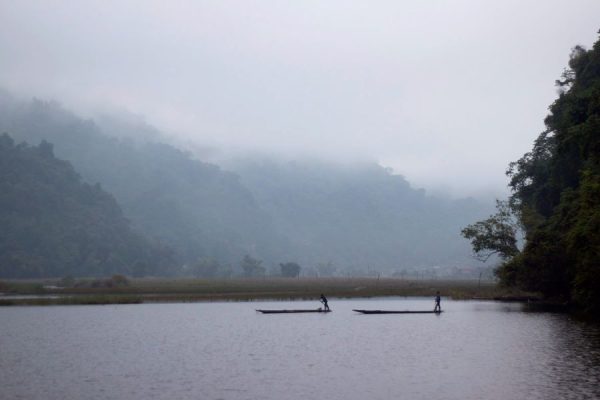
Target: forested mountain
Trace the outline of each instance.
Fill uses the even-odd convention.
[[[133,232],[115,200],[98,185],[93,186],[82,182],[70,163],[54,158],[52,145],[44,141],[38,146],[29,146],[24,143],[16,145],[10,136],[3,134],[0,139],[0,277],[23,278],[57,276],[103,276],[119,273],[126,274],[153,273],[159,265],[163,274],[171,273],[175,264],[170,250],[155,244],[151,244],[140,235]]]
[[[36,143],[46,140],[54,144],[57,156],[70,161],[88,183],[99,183],[116,198],[128,219],[148,237],[161,240],[176,250],[185,262],[192,262],[200,258],[213,258],[223,263],[236,264],[246,254],[274,259],[285,249],[283,241],[271,230],[268,216],[257,206],[251,194],[239,183],[236,175],[223,171],[219,167],[193,159],[190,155],[166,144],[143,140],[148,131],[147,127],[133,126],[129,128],[143,137],[138,141],[117,138],[104,133],[95,122],[83,120],[54,103],[36,100],[18,103],[5,94],[0,100],[0,129],[10,133],[20,140]]]
[[[173,248],[182,264],[197,265],[199,271],[210,270],[213,276],[215,263],[234,273],[243,273],[240,261],[247,255],[262,261],[266,270],[277,270],[280,263],[299,262],[305,272],[319,265],[332,265],[340,273],[390,272],[421,267],[474,265],[468,245],[457,233],[464,224],[489,212],[488,207],[474,200],[455,201],[429,197],[423,191],[412,188],[405,179],[375,164],[359,164],[352,166],[313,161],[282,162],[262,157],[242,159],[224,164],[231,173],[160,141],[161,134],[152,127],[130,123],[98,123],[80,118],[55,103],[36,100],[28,102],[17,101],[9,95],[0,93],[0,130],[30,143],[51,142],[58,157],[70,161],[85,181],[91,184],[99,183],[114,196],[132,225],[148,238],[159,240]]]
[[[290,257],[304,265],[332,262],[336,265],[360,273],[368,272],[369,269],[389,271],[440,265],[444,266],[453,265],[464,266],[477,264],[471,256],[467,242],[457,235],[458,228],[471,219],[486,214],[490,208],[472,199],[457,201],[430,197],[422,190],[416,190],[402,177],[374,163],[357,163],[346,165],[316,161],[276,161],[263,158],[237,159],[228,166],[241,176],[241,182],[250,189],[259,204],[271,215],[277,231],[284,233],[291,243]]]
[[[525,234],[525,246],[521,252],[510,242],[512,229],[507,218],[492,218],[472,227],[494,228],[471,231],[471,237],[485,249],[502,253],[506,259],[498,272],[504,283],[542,292],[547,296],[572,302],[598,315],[600,308],[597,298],[600,293],[600,40],[589,51],[576,46],[571,55],[569,67],[557,83],[561,91],[559,97],[550,107],[550,113],[545,120],[546,130],[539,135],[531,151],[510,165],[508,173],[513,193],[507,204],[514,213]]]

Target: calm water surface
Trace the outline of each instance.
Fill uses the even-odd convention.
[[[318,302],[268,302],[124,305],[112,306],[0,307],[0,399],[361,399],[600,399],[600,327],[572,320],[566,315],[527,313],[517,304],[443,301],[444,315],[360,315],[352,312],[352,308],[398,309],[432,309],[432,299],[392,299],[342,300],[330,299],[331,313],[326,315],[312,314],[265,315],[255,313],[254,308],[317,308]]]

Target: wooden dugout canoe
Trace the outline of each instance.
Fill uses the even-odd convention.
[[[331,312],[331,310],[315,309],[303,309],[281,310],[270,310],[258,309],[255,311],[265,314],[273,314],[294,313],[326,313]]]
[[[353,311],[364,314],[438,314],[443,312],[441,311],[411,311],[407,310],[403,311],[385,310],[367,310],[353,309]]]

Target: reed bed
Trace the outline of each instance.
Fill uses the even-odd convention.
[[[128,279],[126,284],[109,287],[93,287],[84,279],[78,279],[72,287],[61,287],[58,280],[28,281],[4,281],[2,286],[5,296],[0,298],[0,305],[60,305],[83,304],[130,304],[160,302],[238,301],[247,301],[268,299],[279,300],[298,300],[318,299],[322,292],[329,298],[359,298],[396,296],[407,297],[417,296],[433,297],[438,290],[443,296],[454,299],[535,299],[536,295],[502,288],[491,282],[444,280],[409,280],[394,278],[358,278],[346,277],[324,278],[269,278],[246,279],[184,279],[150,278]],[[11,296],[20,295],[25,297]]]

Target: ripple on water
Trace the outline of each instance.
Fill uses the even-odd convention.
[[[154,304],[108,306],[20,307],[0,309],[0,392],[2,399],[149,399],[303,399],[310,398],[343,399],[492,399],[559,399],[600,398],[600,330],[597,326],[575,321],[564,315],[523,313],[519,304],[444,301],[445,314],[439,315],[359,315],[352,312],[352,308],[430,309],[432,300],[410,299],[334,300],[335,311],[327,315],[262,315],[254,312],[255,303]],[[304,308],[315,305],[311,302],[264,302],[260,308]]]

